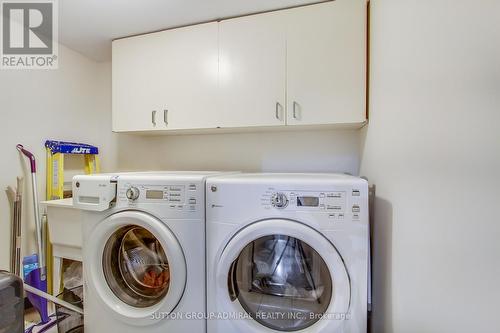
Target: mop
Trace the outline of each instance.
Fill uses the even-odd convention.
[[[47,282],[45,262],[44,244],[42,230],[43,229],[42,222],[39,211],[36,174],[36,163],[34,155],[20,144],[18,144],[15,148],[30,160],[30,164],[33,196],[33,206],[36,230],[37,250],[37,261],[38,263],[37,268],[34,269],[25,276],[25,282],[29,285],[44,292],[47,292]],[[39,313],[42,323],[47,323],[50,319],[48,315],[47,300],[44,298],[29,292],[27,294],[28,298],[33,306]]]

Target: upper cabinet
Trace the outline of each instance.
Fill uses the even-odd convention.
[[[159,80],[157,69],[163,58],[161,51],[161,33],[152,34],[115,41],[113,43],[112,76],[112,123],[114,131],[144,131],[153,129],[158,110],[157,99],[158,99],[157,84]]]
[[[287,67],[288,125],[350,124],[363,123],[366,119],[366,37],[367,31],[366,2],[357,0],[336,0],[336,1],[298,8],[288,11],[287,30]]]
[[[220,122],[220,127],[229,127],[270,126],[284,125],[286,121],[285,109],[286,97],[286,56],[285,17],[281,11],[222,21],[219,25],[219,74],[218,109],[214,115]]]
[[[175,130],[195,129],[215,126],[215,121],[211,114],[216,111],[216,98],[218,74],[218,50],[217,35],[218,27],[217,23],[209,23],[179,29],[162,32],[163,36],[163,59],[158,69],[159,80],[157,82],[160,99],[161,115],[160,120],[164,129]]]
[[[336,1],[209,23],[117,40],[113,42],[113,131],[164,131],[172,133],[220,128],[234,129],[238,128],[289,127],[300,125],[335,125],[361,127],[366,121],[366,54],[367,8],[365,0],[336,0]]]
[[[205,128],[215,126],[216,122],[212,115],[216,110],[216,99],[218,75],[218,23],[209,23],[113,41],[112,77],[113,93],[113,131],[181,130]]]

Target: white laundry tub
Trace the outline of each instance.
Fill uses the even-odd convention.
[[[64,259],[69,259],[82,262],[82,236],[81,211],[73,206],[73,201],[71,197],[67,199],[53,200],[41,202],[41,212],[46,212],[47,216],[49,236],[49,240],[52,245],[53,271],[53,279],[52,284],[54,293],[58,293],[60,285],[62,261]]]

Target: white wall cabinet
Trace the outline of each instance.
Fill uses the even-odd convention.
[[[219,25],[219,75],[218,108],[214,115],[220,122],[221,127],[276,126],[285,124],[286,118],[285,112],[286,64],[285,15],[281,12],[273,12],[264,14],[223,21]]]
[[[180,130],[214,127],[215,123],[211,114],[216,110],[216,97],[218,74],[218,23],[209,23],[113,41],[112,83],[113,87],[113,130],[120,131]]]
[[[156,91],[159,80],[157,70],[158,64],[162,62],[161,45],[161,35],[157,33],[120,40],[113,42],[112,77],[112,125],[114,131],[140,131],[153,130],[154,126],[152,117],[154,110],[158,110],[161,105],[157,105],[158,96]]]
[[[231,129],[271,127],[284,128],[302,125],[335,125],[362,126],[366,120],[366,21],[367,9],[365,0],[336,0],[336,1],[226,20],[113,41],[113,131],[162,131],[173,132],[221,128]]]
[[[293,9],[288,11],[287,30],[287,65],[288,125],[350,124],[363,123],[366,119],[366,52],[367,10],[365,1],[355,0],[335,0],[337,1]]]

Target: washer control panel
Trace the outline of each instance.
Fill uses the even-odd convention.
[[[158,185],[136,184],[124,183],[118,189],[118,199],[122,205],[133,207],[139,204],[166,204],[170,209],[192,211],[196,210],[201,201],[199,198],[199,189],[196,184],[178,185]]]
[[[162,201],[176,203],[184,203],[185,199],[185,186],[181,185],[137,185],[125,184],[125,186],[120,189],[119,197],[125,197],[130,201],[149,202],[157,202]]]

